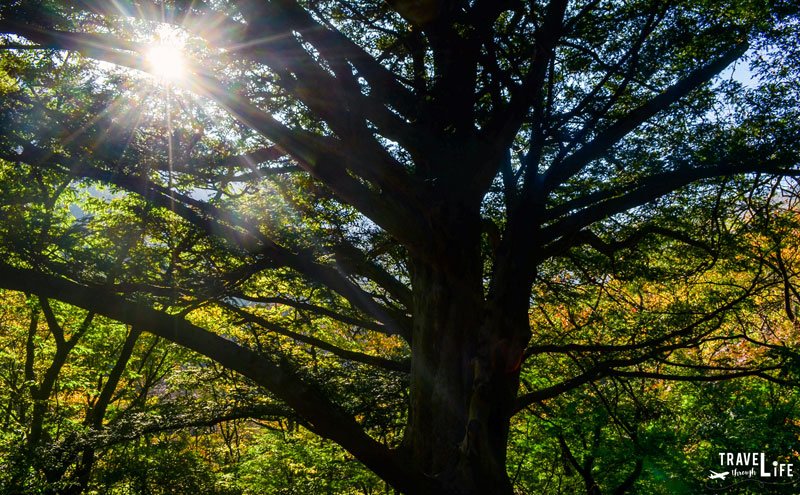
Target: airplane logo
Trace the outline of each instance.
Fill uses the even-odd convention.
[[[709,477],[709,479],[716,479],[725,480],[726,476],[730,473],[729,472],[725,472],[719,473],[712,471],[710,472],[712,473]]]

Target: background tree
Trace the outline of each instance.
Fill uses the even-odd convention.
[[[793,273],[786,268],[776,210],[786,222],[798,163],[797,10],[790,2],[730,1],[552,2],[482,1],[363,2],[357,1],[62,2],[39,0],[7,2],[0,10],[3,54],[1,146],[3,173],[0,286],[60,301],[177,343],[251,379],[292,410],[311,431],[335,441],[399,491],[418,493],[512,493],[506,462],[511,420],[520,410],[610,377],[717,380],[753,375],[781,382],[794,342],[725,333],[729,319],[783,290],[787,316],[794,319]],[[714,339],[778,347],[731,366],[706,354]],[[154,63],[150,47],[158,39],[181,45],[188,56],[184,75]],[[769,240],[756,255],[738,253],[739,245],[757,236]],[[339,367],[314,366],[319,352],[342,362]],[[731,69],[749,59],[750,75],[733,78]],[[357,393],[365,381],[379,384],[384,394]],[[78,199],[98,205],[96,215],[83,215]],[[103,223],[106,212],[122,216],[116,230]],[[394,419],[389,430],[372,421],[375,414]],[[156,84],[129,68],[157,74]],[[560,307],[562,322],[549,316]]]

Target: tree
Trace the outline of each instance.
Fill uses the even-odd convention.
[[[399,491],[411,493],[512,493],[506,461],[510,421],[519,410],[609,377],[719,381],[753,375],[779,382],[791,347],[728,366],[704,355],[704,348],[723,331],[727,318],[783,288],[788,316],[797,298],[773,212],[785,211],[798,169],[797,9],[791,2],[733,1],[388,1],[97,2],[12,1],[0,8],[4,72],[0,148],[4,184],[0,287],[56,299],[175,342],[251,379],[293,410],[310,430],[339,444]],[[408,392],[374,404],[405,423],[387,436],[377,433],[349,385],[313,367],[314,352],[335,357],[356,376],[374,367],[375,383],[406,383]],[[146,55],[152,38],[181,39],[190,58],[188,78],[158,86],[124,68],[158,72]],[[82,202],[102,203],[109,210],[150,219],[138,233],[103,230],[101,218],[68,213]],[[537,312],[547,301],[562,304],[564,320],[540,324]],[[737,249],[756,234],[772,240],[750,257]],[[218,309],[223,327],[192,317],[200,307]],[[590,295],[612,295],[602,309],[585,303]],[[750,61],[749,82],[734,78],[745,59]]]
[[[180,389],[192,389],[196,395],[203,392],[202,379],[195,373],[187,356],[170,356],[167,348],[156,338],[139,337],[139,333],[94,317],[92,313],[61,306],[44,299],[38,301],[5,291],[0,294],[3,300],[0,370],[4,393],[0,397],[5,435],[0,443],[0,461],[5,467],[0,480],[0,490],[7,493],[79,493],[85,490],[100,454],[106,454],[116,446],[147,435],[176,430],[182,427],[210,425],[226,420],[270,413],[265,404],[234,407],[235,399],[219,400],[206,399],[202,409],[188,405],[180,397]],[[172,472],[162,469],[165,474],[179,477],[183,475],[173,468]],[[172,446],[160,450],[175,455]],[[227,382],[217,377],[218,387]]]

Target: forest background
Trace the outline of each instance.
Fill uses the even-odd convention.
[[[322,493],[506,494],[517,493],[798,493],[800,435],[798,334],[800,77],[800,21],[796,2],[756,0],[519,1],[515,0],[170,0],[11,0],[0,4],[0,491],[4,493],[205,494]],[[722,452],[764,452],[768,459],[796,466],[794,477],[729,476],[710,480],[711,472],[734,471],[719,460]]]

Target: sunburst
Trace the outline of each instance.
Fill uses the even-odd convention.
[[[148,47],[144,54],[147,70],[161,81],[176,83],[185,80],[187,76],[187,60],[184,50],[184,38],[179,30],[163,25],[157,30],[155,40]]]
[[[186,61],[181,47],[175,44],[159,43],[150,47],[146,53],[146,60],[149,69],[154,75],[160,79],[171,82],[178,82],[185,78],[186,74]]]

